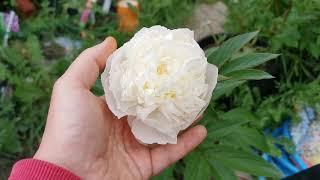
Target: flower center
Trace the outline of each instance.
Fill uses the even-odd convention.
[[[176,99],[176,92],[174,91],[170,91],[165,93],[164,92],[164,97],[168,99]]]
[[[157,68],[157,75],[161,75],[168,74],[167,65],[167,64],[162,63],[158,65]]]
[[[145,90],[150,88],[150,83],[149,82],[145,82],[143,88]]]

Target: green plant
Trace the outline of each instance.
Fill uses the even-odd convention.
[[[140,22],[141,22],[141,26],[151,26],[156,24],[160,24],[170,28],[176,27],[183,24],[184,20],[191,15],[192,11],[194,5],[193,0],[186,0],[182,1],[178,0],[149,0],[147,4],[145,2],[141,0],[140,2],[141,8],[141,12],[139,16]],[[178,16],[177,14],[178,11]]]
[[[319,77],[312,82],[308,83],[302,83],[296,84],[289,89],[280,86],[280,90],[279,94],[275,94],[270,96],[266,98],[261,98],[258,92],[251,89],[248,86],[243,88],[241,93],[240,91],[234,93],[233,97],[232,104],[239,106],[245,106],[252,111],[256,115],[258,120],[251,124],[260,129],[267,128],[273,128],[278,126],[285,119],[292,119],[294,123],[298,123],[299,119],[298,112],[300,112],[304,107],[309,106],[316,108],[317,112],[319,110],[320,94],[320,82]],[[248,99],[252,102],[242,101],[245,99]]]
[[[17,158],[31,155],[39,140],[44,123],[45,115],[47,111],[52,82],[52,78],[54,78],[54,72],[50,72],[50,69],[46,67],[41,51],[39,42],[37,37],[33,35],[29,35],[26,42],[22,47],[18,42],[14,48],[6,48],[0,47],[0,60],[1,88],[2,90],[0,98],[0,117],[1,121],[0,125],[1,129],[0,134],[0,155],[5,158],[0,161],[1,170],[5,168],[8,162],[4,160],[10,160],[10,164]]]
[[[320,2],[316,0],[305,1],[293,0],[263,0],[259,1],[251,0],[241,0],[237,1],[229,0],[227,1],[230,10],[226,27],[229,32],[239,33],[246,32],[256,29],[261,30],[261,39],[267,43],[267,50],[274,52],[281,52],[281,70],[285,73],[281,73],[282,82],[285,82],[289,87],[296,82],[302,82],[309,81],[315,78],[320,68],[319,64],[320,46],[320,33],[319,29],[320,9]]]

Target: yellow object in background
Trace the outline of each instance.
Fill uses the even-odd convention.
[[[311,156],[310,156],[306,158],[309,162],[310,163],[312,164],[310,165],[316,165],[320,163],[320,154],[315,155]]]
[[[131,9],[130,5],[138,10],[139,8],[139,4],[137,0],[119,0],[117,4],[117,13],[119,17],[119,27],[120,31],[125,32],[131,32],[135,31],[135,30],[139,24],[138,16],[137,12],[135,12]]]

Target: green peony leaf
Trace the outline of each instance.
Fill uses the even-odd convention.
[[[234,109],[233,109],[227,112],[222,115],[222,118],[228,120],[240,119],[244,120],[255,121],[256,119],[256,118],[252,113],[252,112],[246,109],[242,108],[236,108]]]
[[[244,80],[237,80],[229,79],[231,80],[227,80],[219,82],[218,83],[215,89],[214,88],[212,99],[215,100],[222,96],[223,95],[231,91],[235,88],[239,86],[245,82]]]
[[[247,43],[255,37],[258,33],[258,31],[254,32],[239,35],[232,38],[231,38],[225,42],[216,50],[209,54],[208,58],[208,62],[209,62],[216,65],[216,66],[221,67],[226,61],[230,59],[235,52],[239,50]]]
[[[227,146],[213,146],[212,148],[208,149],[206,153],[207,155],[210,159],[210,161],[215,161],[224,165],[227,167],[237,170],[249,173],[253,175],[260,176],[271,177],[280,178],[280,174],[274,167],[259,156],[236,149],[231,148]]]
[[[215,51],[219,48],[217,47],[211,47],[213,48],[208,48],[210,49],[205,50],[205,56],[208,57]]]
[[[224,76],[222,75],[218,75],[218,82],[221,81],[223,81],[231,79],[230,77]]]
[[[254,80],[269,79],[274,78],[273,76],[266,72],[260,70],[250,69],[245,69],[243,70],[239,70],[231,72],[226,74],[226,76],[232,78],[232,79],[241,80]],[[222,76],[221,74],[220,76]]]
[[[273,59],[280,55],[278,54],[264,53],[251,53],[244,55],[233,60],[226,64],[222,67],[219,69],[219,73],[223,75],[237,70],[241,70],[254,67],[259,65],[272,59]]]
[[[185,158],[186,165],[184,173],[184,180],[202,180],[209,179],[210,175],[210,166],[206,158],[202,153],[198,151],[194,151]]]
[[[236,180],[238,179],[235,175],[234,171],[231,169],[225,166],[224,165],[213,160],[209,160],[209,163],[212,169],[211,172],[212,173],[215,180]]]

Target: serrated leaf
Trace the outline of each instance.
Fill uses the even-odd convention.
[[[231,80],[227,80],[219,82],[218,83],[215,89],[214,88],[212,99],[215,100],[222,96],[223,95],[231,91],[235,88],[239,86],[245,82],[244,80],[237,80],[229,79]]]
[[[231,72],[238,70],[241,70],[254,67],[266,62],[279,56],[279,54],[265,53],[251,53],[244,55],[233,60],[226,64],[222,67],[219,70],[220,74],[224,75]]]
[[[208,62],[209,62],[216,65],[216,66],[221,67],[227,60],[231,58],[234,53],[240,49],[247,43],[255,37],[258,33],[258,31],[254,32],[239,35],[232,38],[231,38],[225,42],[216,50],[211,53],[208,57]]]
[[[215,161],[233,169],[249,173],[250,174],[258,176],[273,177],[278,178],[281,176],[280,174],[274,167],[259,156],[249,153],[236,149],[231,148],[227,146],[213,146],[213,147],[207,150],[207,156],[213,161]]]
[[[274,78],[273,76],[266,72],[260,70],[250,69],[245,69],[243,70],[239,70],[231,72],[226,74],[226,76],[232,78],[232,79],[241,80],[254,80],[269,79]]]
[[[185,158],[186,165],[184,173],[184,180],[206,180],[210,178],[210,165],[209,165],[207,160],[206,159],[201,153],[202,152],[194,151]]]

